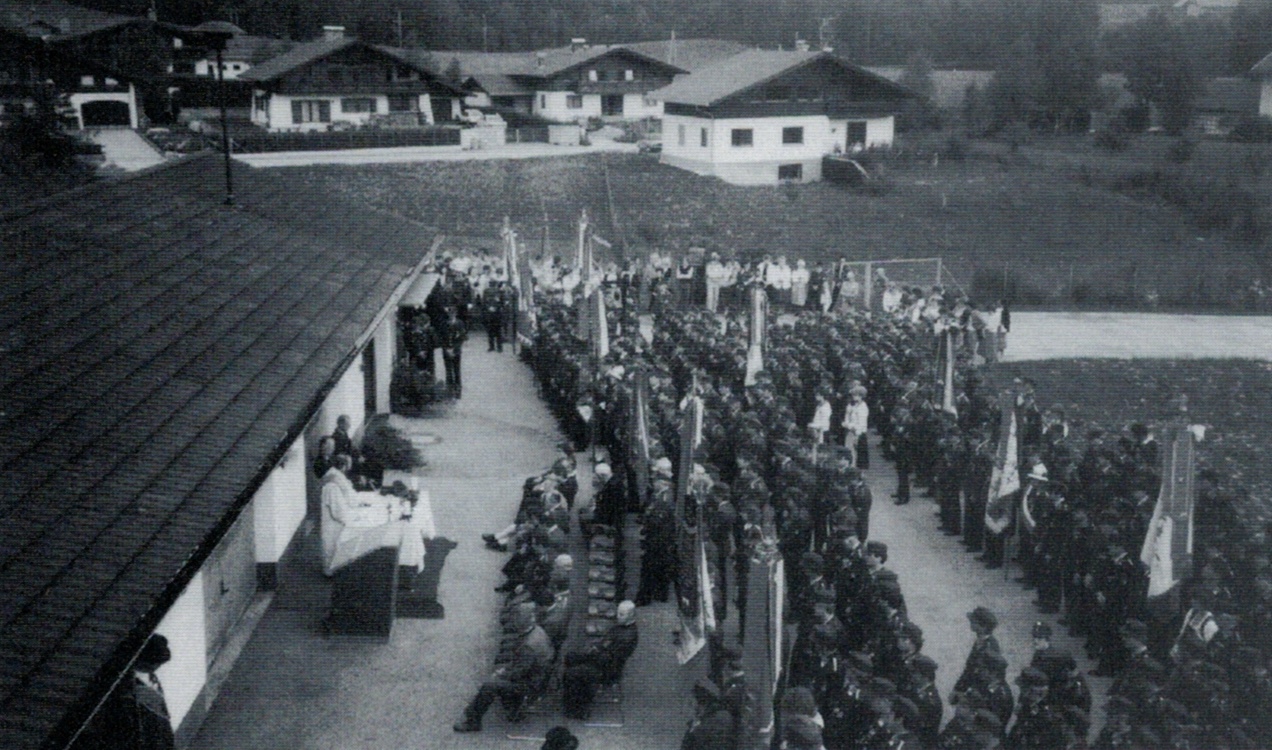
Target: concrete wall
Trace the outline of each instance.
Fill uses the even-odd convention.
[[[205,608],[203,574],[197,573],[178,599],[168,611],[155,631],[168,639],[172,659],[157,670],[174,729],[178,728],[194,706],[207,680]]]
[[[623,105],[623,118],[632,120],[648,117],[663,118],[664,111],[662,102],[658,100],[652,100],[647,103],[644,94],[625,94]]]

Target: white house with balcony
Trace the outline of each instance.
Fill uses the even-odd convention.
[[[821,180],[821,159],[827,155],[892,145],[895,117],[907,100],[919,96],[910,90],[826,52],[748,50],[697,70],[652,95],[664,102],[662,162],[700,174],[712,175],[734,184],[752,185],[773,184],[783,181],[807,182]]]

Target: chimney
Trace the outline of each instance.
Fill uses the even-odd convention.
[[[344,39],[345,35],[345,27],[341,25],[324,25],[322,28],[322,39],[325,41],[338,41]]]
[[[576,52],[587,47],[586,39],[582,37],[575,37],[570,40],[570,46],[571,52]]]
[[[799,39],[795,39],[795,50],[801,52],[806,52],[810,51],[810,45],[807,40]]]

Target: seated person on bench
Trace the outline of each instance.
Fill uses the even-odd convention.
[[[514,628],[519,640],[514,648],[511,661],[496,668],[480,688],[465,710],[463,720],[452,726],[455,732],[476,732],[481,730],[482,717],[496,699],[501,701],[508,719],[515,722],[523,718],[523,704],[527,695],[541,690],[552,664],[553,650],[547,634],[536,624],[533,605],[516,610]]]
[[[617,622],[599,641],[582,652],[568,653],[565,658],[563,680],[563,699],[565,715],[577,719],[586,719],[598,687],[621,680],[624,664],[636,649],[638,638],[635,616],[635,603],[624,600],[617,608]]]

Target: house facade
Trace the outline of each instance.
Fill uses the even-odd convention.
[[[239,75],[239,80],[252,83],[251,122],[274,132],[306,132],[377,125],[396,127],[415,127],[458,119],[464,92],[441,81],[437,74],[422,65],[415,65],[374,46],[351,39],[324,39],[300,45]]]
[[[623,46],[591,46],[577,39],[571,46],[525,53],[434,52],[432,56],[439,67],[458,60],[470,106],[497,106],[530,113],[558,123],[581,122],[593,117],[613,121],[662,117],[662,102],[650,96],[650,92],[670,84],[676,76],[688,72],[683,68]]]
[[[664,101],[662,162],[700,174],[717,176],[729,183],[751,185],[773,184],[783,181],[806,182],[820,180],[822,156],[892,145],[896,114],[907,100],[917,95],[901,86],[825,52],[749,50],[701,69],[653,95]]]

